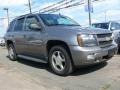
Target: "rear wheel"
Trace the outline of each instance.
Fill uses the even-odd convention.
[[[120,54],[120,45],[118,48],[118,54]]]
[[[8,55],[10,59],[10,60],[15,61],[17,59],[17,55],[14,47],[11,43],[8,47]]]
[[[65,49],[64,47],[60,46],[56,46],[54,47],[50,50],[49,57],[49,61],[51,68],[54,72],[55,73],[59,75],[65,76],[71,73],[72,73],[73,69],[73,65],[72,65],[70,57],[68,53]]]

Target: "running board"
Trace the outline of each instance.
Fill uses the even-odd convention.
[[[37,62],[46,63],[48,62],[46,61],[44,61],[40,59],[38,59],[31,57],[22,55],[18,55],[19,58],[21,58],[33,61]]]

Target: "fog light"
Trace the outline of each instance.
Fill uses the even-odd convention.
[[[87,60],[95,60],[95,55],[93,53],[92,55],[88,55],[87,58]]]
[[[97,63],[101,61],[100,60],[96,60]]]

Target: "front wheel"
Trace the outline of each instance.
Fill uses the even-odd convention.
[[[55,73],[59,75],[65,76],[71,73],[72,73],[73,69],[73,66],[71,62],[70,55],[69,57],[68,53],[64,47],[60,46],[56,46],[54,47],[50,50],[49,57],[49,61],[51,68],[54,72]]]

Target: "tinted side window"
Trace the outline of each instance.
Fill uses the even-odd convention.
[[[18,19],[15,26],[14,31],[22,31],[23,29],[24,22],[24,18],[20,19]]]
[[[31,24],[39,24],[39,20],[34,16],[30,16],[32,17],[27,17],[26,19],[25,26],[25,30],[30,31],[32,30],[29,28],[30,23]]]
[[[120,24],[118,23],[112,23],[111,28],[112,29],[116,30],[120,29]]]
[[[8,28],[8,31],[7,32],[13,31],[14,26],[16,21],[15,20],[11,22]]]

